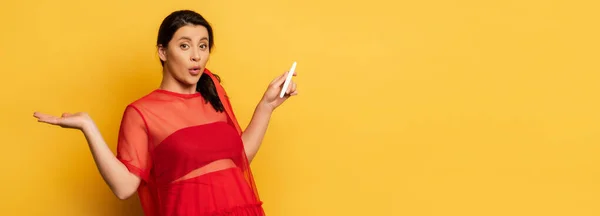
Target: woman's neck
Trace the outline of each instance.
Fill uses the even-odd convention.
[[[178,81],[173,77],[168,74],[170,73],[163,73],[163,78],[160,84],[159,89],[160,89],[177,93],[186,94],[192,94],[196,92],[196,84],[191,85],[187,85]]]

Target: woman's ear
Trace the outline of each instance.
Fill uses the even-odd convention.
[[[158,53],[159,57],[163,62],[167,60],[167,52],[166,48],[161,45],[158,45]]]

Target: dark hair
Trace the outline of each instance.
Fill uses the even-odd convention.
[[[188,25],[199,25],[203,26],[207,29],[209,36],[209,52],[211,52],[214,46],[214,40],[213,31],[211,26],[206,19],[196,12],[189,10],[179,10],[172,13],[165,18],[160,26],[157,41],[157,46],[167,47],[169,42],[177,30],[182,27]],[[215,110],[219,112],[223,112],[224,108],[218,96],[215,85],[210,77],[206,74],[202,74],[197,84],[196,90],[199,92],[206,101],[211,103]],[[218,75],[214,74],[220,84],[221,80]],[[162,59],[160,64],[164,66]]]

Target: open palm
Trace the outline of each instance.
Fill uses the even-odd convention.
[[[38,120],[38,122],[46,123],[48,124],[60,126],[64,128],[82,129],[87,123],[91,121],[91,119],[87,113],[82,112],[78,112],[73,114],[67,113],[63,113],[60,117],[42,113],[38,112],[35,112],[34,115]]]

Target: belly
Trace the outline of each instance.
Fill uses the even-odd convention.
[[[159,195],[161,210],[164,216],[177,215],[208,215],[221,212],[229,212],[241,209],[245,211],[249,209],[260,208],[260,204],[257,200],[251,188],[246,181],[240,168],[235,167],[208,172],[198,176],[177,181],[167,185],[159,187]]]

